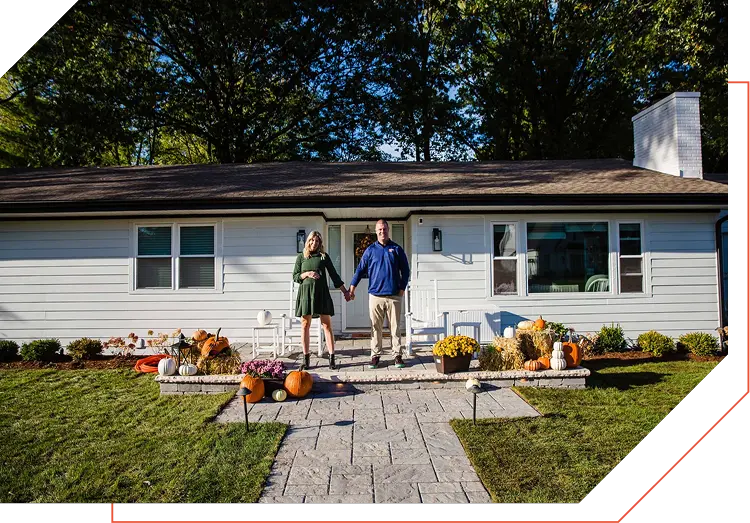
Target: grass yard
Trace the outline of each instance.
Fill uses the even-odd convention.
[[[611,367],[602,361],[583,362],[592,372],[587,390],[567,390],[524,388],[518,392],[545,416],[539,418],[515,420],[483,420],[473,427],[470,420],[453,420],[451,424],[461,440],[474,467],[495,502],[509,503],[514,502],[580,502],[700,381],[716,366],[715,362],[670,361],[635,364],[621,360]]]
[[[287,426],[277,423],[252,424],[249,436],[243,424],[220,425],[208,422],[230,398],[232,394],[161,397],[152,375],[137,375],[129,370],[58,371],[54,370],[0,370],[0,456],[0,502],[256,502]]]

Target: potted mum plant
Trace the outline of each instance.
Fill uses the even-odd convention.
[[[468,336],[454,335],[445,338],[437,342],[433,348],[434,361],[438,372],[444,374],[468,371],[473,353],[479,350],[479,343],[474,339]]]
[[[274,390],[283,389],[285,374],[285,368],[283,362],[276,360],[253,360],[251,361],[242,363],[241,368],[241,373],[257,378],[262,379],[264,383],[265,396],[270,397]]]

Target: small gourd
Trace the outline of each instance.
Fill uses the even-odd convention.
[[[537,371],[541,370],[542,367],[540,362],[536,360],[529,360],[524,363],[524,369],[528,370],[529,371]]]
[[[540,363],[542,371],[543,370],[551,369],[550,368],[550,358],[548,357],[541,357],[536,360]]]
[[[507,339],[510,339],[515,338],[515,331],[514,327],[510,326],[509,326],[504,329],[503,333],[503,337]]]
[[[540,316],[537,320],[534,321],[534,328],[541,331],[545,328],[546,324],[545,320]]]
[[[202,342],[208,338],[208,334],[205,330],[201,329],[197,329],[193,334],[192,337],[195,342]]]
[[[170,376],[175,374],[176,370],[176,364],[173,358],[164,358],[159,361],[157,368],[159,375],[166,376]]]
[[[534,322],[530,320],[525,320],[518,323],[518,327],[519,329],[528,330],[533,328],[534,324]]]
[[[181,376],[192,376],[197,374],[198,370],[196,365],[192,364],[184,364],[179,367],[178,372]]]
[[[283,402],[287,397],[287,392],[283,389],[277,389],[272,392],[272,397],[275,401],[279,402]]]

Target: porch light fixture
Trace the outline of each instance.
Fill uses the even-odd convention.
[[[306,235],[305,230],[298,230],[296,238],[297,248],[297,253],[301,253],[304,251],[305,245]]]
[[[253,392],[245,386],[239,388],[237,395],[240,397],[243,404],[244,410],[245,422],[246,428],[246,432],[249,432],[248,412],[247,407],[246,396],[251,394]]]
[[[434,252],[438,252],[442,251],[442,231],[437,228],[433,228],[432,233],[432,249]]]

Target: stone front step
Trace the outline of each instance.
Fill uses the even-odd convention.
[[[372,390],[433,389],[463,387],[467,378],[478,378],[485,388],[492,389],[516,386],[520,387],[527,386],[551,388],[585,389],[586,379],[591,373],[588,369],[581,367],[559,371],[550,370],[540,371],[515,370],[511,371],[482,371],[476,370],[445,375],[432,371],[411,372],[407,369],[393,370],[389,369],[353,372],[310,372],[314,380],[314,390],[320,391],[333,390],[341,391],[352,390],[368,391]],[[187,376],[157,376],[156,380],[159,384],[161,394],[210,394],[236,391],[243,376],[242,374],[232,375]]]

